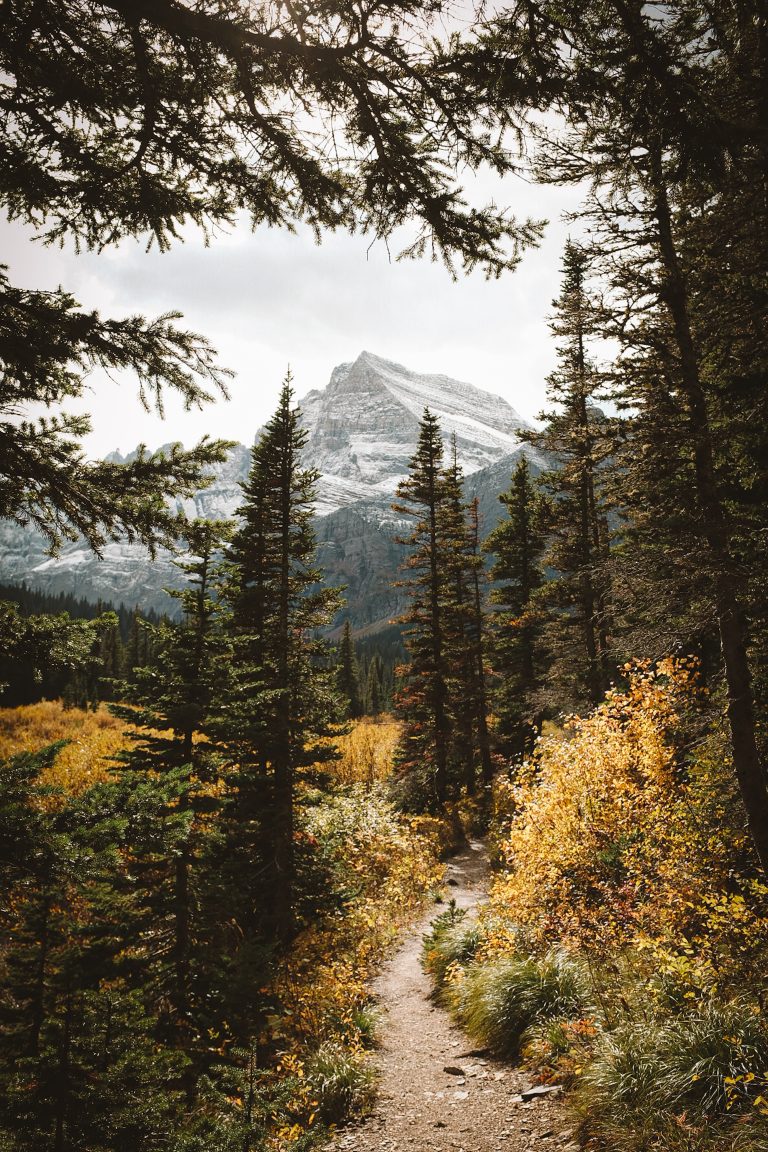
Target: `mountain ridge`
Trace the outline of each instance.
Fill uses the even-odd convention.
[[[336,366],[325,389],[313,389],[297,401],[308,437],[302,463],[319,471],[316,527],[327,583],[347,585],[348,606],[343,612],[356,626],[369,628],[388,622],[400,609],[400,598],[390,586],[404,551],[394,541],[399,521],[391,506],[398,483],[407,474],[424,408],[428,406],[440,422],[446,444],[455,436],[459,461],[467,476],[468,493],[480,495],[482,508],[492,518],[498,492],[507,486],[515,460],[523,450],[537,464],[536,453],[520,440],[528,426],[506,399],[443,375],[421,374],[364,351],[355,360]],[[162,551],[153,563],[142,547],[118,541],[107,544],[100,560],[80,541],[65,545],[57,557],[48,556],[46,540],[32,529],[0,521],[0,581],[28,584],[47,592],[70,592],[86,598],[172,612],[178,605],[162,588],[179,586],[182,580],[170,554]],[[235,514],[250,465],[250,447],[236,443],[224,463],[214,468],[211,485],[175,506],[191,517],[230,518]],[[112,453],[109,458],[116,462],[131,458]],[[499,488],[499,475],[507,476]]]

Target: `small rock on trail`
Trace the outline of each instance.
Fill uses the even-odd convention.
[[[379,1034],[381,1046],[376,1055],[379,1074],[378,1102],[372,1114],[360,1125],[340,1130],[332,1140],[331,1152],[523,1152],[566,1148],[570,1142],[555,1094],[546,1094],[524,1102],[521,1094],[532,1087],[528,1075],[492,1060],[485,1051],[474,1050],[464,1034],[453,1025],[447,1013],[430,1000],[431,983],[420,967],[422,940],[436,911],[432,911],[413,929],[373,986],[383,1013]],[[448,863],[448,881],[457,906],[470,911],[481,902],[487,889],[488,866],[483,844],[472,841],[467,849]]]

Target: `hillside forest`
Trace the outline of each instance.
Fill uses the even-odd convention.
[[[494,866],[490,896],[477,921],[445,903],[423,948],[435,996],[479,1046],[565,1088],[574,1141],[595,1152],[757,1152],[768,1149],[768,635],[766,379],[768,368],[768,18],[760,3],[513,2],[479,9],[471,26],[432,35],[441,3],[266,5],[46,1],[3,5],[3,204],[10,218],[95,251],[132,235],[170,246],[187,222],[210,230],[242,213],[275,227],[343,228],[387,238],[406,222],[419,230],[405,253],[499,276],[512,270],[541,227],[465,201],[451,174],[483,165],[584,191],[550,318],[556,361],[539,430],[526,434],[543,472],[522,457],[501,497],[502,519],[488,534],[434,413],[424,410],[417,447],[393,505],[407,558],[398,578],[408,606],[395,632],[357,638],[318,565],[312,515],[317,474],[301,463],[305,439],[289,376],[256,446],[235,521],[188,520],[176,510],[228,448],[211,440],[118,464],[87,462],[80,447],[89,419],[65,412],[92,367],[135,374],[145,407],[173,391],[194,407],[226,392],[226,376],[206,339],[178,328],[178,317],[103,319],[65,293],[15,288],[2,273],[0,515],[44,531],[52,547],[79,537],[96,551],[118,537],[175,550],[185,581],[174,620],[5,589],[0,615],[5,696],[0,712],[0,1149],[4,1152],[304,1152],[371,1106],[376,1019],[369,981],[416,909],[441,892],[442,861],[468,835],[485,837]]]

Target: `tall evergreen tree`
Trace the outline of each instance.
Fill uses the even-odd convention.
[[[549,181],[585,183],[592,189],[586,206],[601,257],[610,334],[622,341],[625,362],[638,352],[646,367],[664,367],[656,387],[644,369],[637,376],[629,363],[622,392],[629,405],[639,405],[643,422],[635,447],[657,452],[665,408],[673,414],[672,426],[682,465],[677,475],[668,470],[665,497],[677,488],[685,532],[678,575],[686,581],[685,567],[699,569],[698,603],[716,627],[720,642],[734,767],[762,870],[768,870],[768,787],[759,721],[761,609],[765,584],[764,556],[754,545],[765,525],[761,473],[767,444],[755,418],[765,389],[767,296],[765,292],[767,193],[765,12],[759,2],[748,0],[725,8],[692,0],[677,0],[665,5],[661,19],[652,7],[636,3],[584,3],[569,10],[542,0],[509,8],[496,30],[512,53],[545,80],[539,94],[565,114],[566,138],[553,140],[541,156],[541,171]],[[645,476],[638,472],[637,497],[641,502]],[[674,578],[675,565],[665,564],[664,573]],[[681,619],[687,632],[692,621],[686,612]]]
[[[458,462],[456,440],[453,436],[451,462],[445,472],[445,493],[442,517],[442,542],[447,583],[445,611],[446,654],[449,677],[449,699],[453,726],[452,757],[456,766],[456,783],[462,782],[469,796],[477,791],[479,769],[482,782],[487,783],[491,776],[490,742],[488,729],[484,658],[484,621],[480,588],[480,574],[483,564],[479,549],[479,514],[477,500],[467,504],[464,499],[462,471]]]
[[[494,681],[492,700],[496,723],[496,739],[500,749],[507,757],[519,756],[528,751],[540,727],[541,707],[540,695],[544,665],[542,646],[542,615],[535,596],[546,580],[542,563],[546,535],[546,504],[533,478],[526,456],[522,456],[516,467],[509,490],[498,497],[506,509],[506,515],[484,541],[483,549],[494,557],[489,576],[494,583],[490,598],[496,609],[491,618],[492,658]]]
[[[487,787],[490,783],[493,771],[491,753],[491,740],[488,723],[489,699],[486,660],[486,622],[481,581],[485,577],[480,535],[480,523],[479,500],[475,496],[470,503],[468,525],[470,572],[469,654],[474,666],[475,712],[477,723],[477,743],[482,784]]]
[[[444,517],[447,493],[440,426],[435,416],[426,408],[420,426],[416,451],[410,463],[409,475],[398,487],[395,511],[413,521],[412,531],[404,540],[411,550],[404,566],[405,576],[401,584],[409,591],[410,605],[404,619],[406,649],[411,659],[404,672],[404,682],[397,699],[397,707],[405,722],[400,758],[402,772],[416,783],[426,771],[427,779],[414,792],[413,801],[443,807],[448,795],[448,761],[451,726],[450,721],[446,637],[446,602],[453,594],[446,559]]]
[[[172,1024],[183,1043],[189,1045],[194,1032],[195,1007],[205,1002],[205,990],[193,991],[193,952],[202,932],[193,922],[195,871],[203,851],[209,825],[201,817],[214,809],[219,767],[209,742],[201,740],[216,692],[223,647],[221,627],[216,619],[221,610],[214,594],[218,553],[230,533],[227,525],[213,521],[192,521],[184,534],[188,552],[177,564],[189,579],[184,590],[170,592],[183,608],[180,624],[141,625],[150,638],[151,657],[142,666],[132,668],[132,680],[120,685],[121,702],[110,705],[111,711],[135,728],[131,749],[122,756],[127,774],[165,778],[169,784],[168,801],[176,813],[175,834],[167,845],[164,868],[153,860],[152,905],[154,917],[166,924],[170,947],[165,950],[168,963],[158,978],[163,983],[172,1012]]]
[[[338,706],[331,684],[333,674],[317,659],[324,647],[314,636],[319,628],[327,624],[340,603],[337,590],[320,587],[321,571],[315,566],[316,546],[312,524],[317,472],[301,467],[301,451],[308,436],[294,407],[290,372],[285,379],[277,409],[253,451],[251,468],[238,514],[240,524],[229,550],[230,581],[226,594],[232,610],[231,629],[234,652],[232,687],[219,722],[219,735],[238,767],[235,782],[237,791],[236,832],[242,852],[260,854],[266,846],[269,909],[251,906],[248,913],[252,926],[260,921],[284,943],[295,933],[294,803],[298,774],[302,768],[320,762],[332,754],[322,741]]]
[[[551,652],[550,679],[561,704],[598,703],[610,683],[611,661],[609,650],[611,615],[607,568],[609,549],[607,510],[602,488],[601,472],[611,453],[609,423],[593,402],[601,380],[589,357],[588,343],[596,328],[585,285],[587,259],[584,251],[569,241],[564,254],[562,287],[551,328],[558,342],[558,368],[548,378],[548,398],[555,407],[544,417],[548,421],[543,431],[528,434],[528,439],[557,460],[558,466],[542,474],[541,481],[550,498],[549,544],[545,563],[555,571],[545,590],[552,620],[548,640]]]
[[[452,439],[450,462],[445,470],[440,540],[446,584],[444,611],[445,659],[452,729],[451,752],[451,783],[465,788],[468,795],[474,795],[477,785],[475,755],[476,747],[478,670],[474,647],[474,603],[466,505],[463,498],[463,476],[458,460],[455,435]]]
[[[346,707],[347,715],[353,719],[359,717],[363,711],[363,705],[361,701],[360,680],[360,674],[350,622],[345,620],[338,656],[337,683],[338,689],[343,701],[347,702]]]
[[[375,716],[380,714],[383,705],[382,670],[380,657],[376,653],[370,661],[366,683],[366,713]]]
[[[3,844],[13,848],[13,856],[0,860],[6,902],[2,909],[6,995],[0,1017],[0,1127],[21,1146],[61,1152],[84,1152],[95,1147],[140,1148],[169,1140],[180,1119],[180,1082],[186,1058],[159,1043],[156,1012],[163,998],[148,958],[157,936],[157,925],[147,915],[136,890],[136,874],[150,855],[174,840],[178,817],[170,811],[164,786],[152,783],[139,792],[128,792],[119,784],[99,784],[79,797],[56,795],[39,783],[39,771],[52,763],[59,746],[36,755],[17,758],[0,770],[0,818]]]

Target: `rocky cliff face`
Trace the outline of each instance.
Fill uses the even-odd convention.
[[[398,483],[407,472],[425,406],[438,416],[447,444],[455,434],[459,460],[468,478],[468,493],[479,496],[487,530],[498,519],[498,493],[506,488],[520,448],[519,432],[527,425],[504,399],[444,376],[420,375],[364,351],[353,363],[337,366],[326,389],[312,391],[299,401],[308,437],[304,463],[318,470],[317,532],[321,558],[329,583],[347,585],[348,615],[357,629],[376,629],[403,610],[398,591],[390,587],[404,550],[393,541],[399,527],[390,506]],[[151,562],[145,550],[121,541],[108,545],[99,560],[81,542],[65,546],[58,557],[47,556],[45,540],[36,532],[0,521],[0,582],[22,582],[53,593],[64,591],[88,598],[173,612],[176,604],[162,589],[179,585],[179,575],[168,553]],[[238,444],[213,476],[211,485],[182,505],[189,516],[231,518],[241,500],[240,484],[249,472],[250,448]]]
[[[426,406],[438,418],[447,444],[455,434],[459,459],[468,475],[514,452],[520,445],[519,431],[527,425],[506,401],[471,385],[442,376],[417,374],[365,351],[353,363],[337,366],[326,389],[311,392],[300,401],[304,424],[309,432],[306,460],[320,472],[318,515],[325,515],[361,501],[389,505],[398,483],[406,474],[416,444],[419,424]]]

